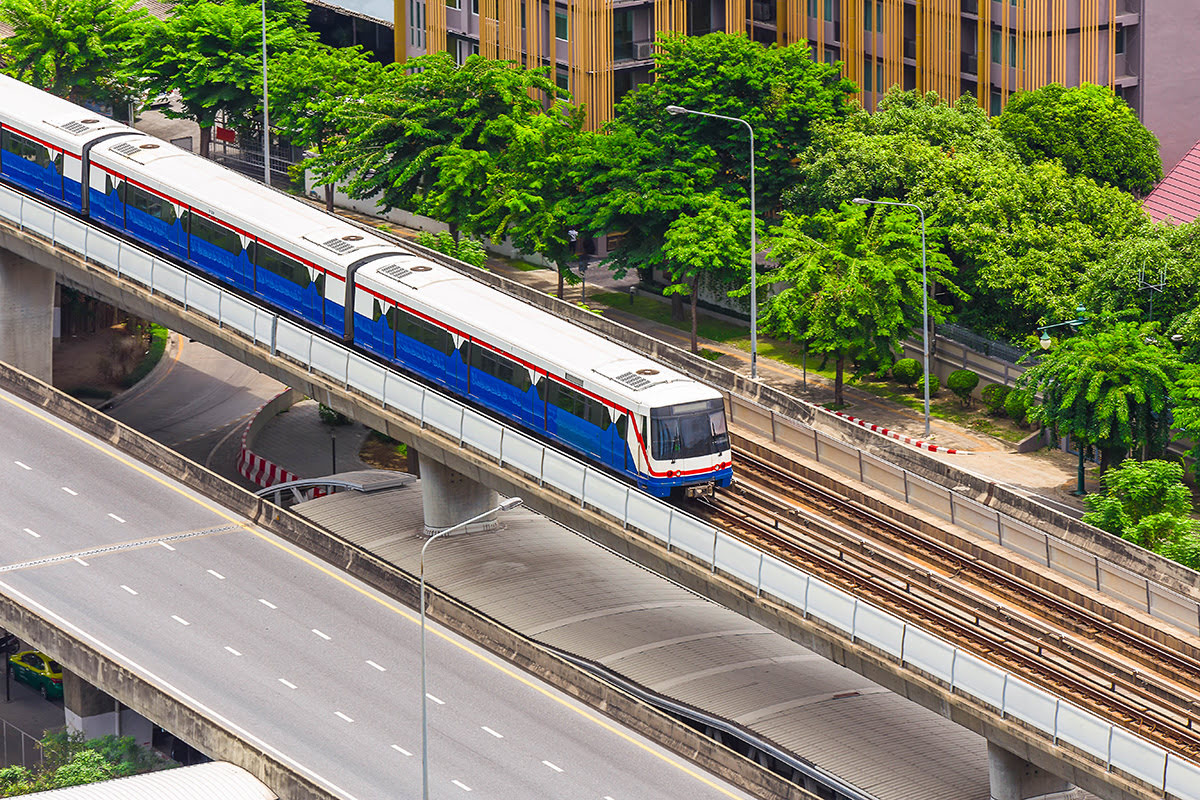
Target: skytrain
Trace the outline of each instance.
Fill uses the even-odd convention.
[[[731,484],[732,458],[722,397],[716,390],[522,301],[396,246],[391,242],[189,152],[8,77],[0,76],[0,177],[2,181],[128,237],[278,311],[302,321],[628,479],[659,498]]]

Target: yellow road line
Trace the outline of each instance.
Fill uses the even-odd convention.
[[[6,394],[0,394],[0,399],[102,453],[116,461],[220,517],[250,532],[261,540],[270,544],[411,622],[419,624],[419,617],[406,609],[353,582],[310,557],[294,550],[292,546],[260,531],[250,522],[229,513],[224,509],[192,494],[193,490],[187,490],[140,463],[108,449],[109,446],[94,440],[87,434],[47,414],[27,406]],[[728,797],[735,798],[741,797],[689,766],[643,742],[593,713],[558,695],[498,661],[449,635],[434,629],[433,633],[462,651],[491,666],[506,676],[515,680],[676,769]]]

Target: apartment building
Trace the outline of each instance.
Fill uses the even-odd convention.
[[[743,32],[764,43],[809,41],[815,59],[842,63],[845,74],[862,87],[862,103],[870,109],[889,86],[934,91],[951,100],[968,91],[980,99],[991,114],[999,113],[1012,93],[1054,83],[1094,82],[1114,88],[1159,138],[1165,168],[1170,169],[1200,137],[1200,61],[1189,52],[1200,35],[1200,4],[1195,0],[395,0],[397,51],[411,55],[446,50],[461,61],[471,54],[553,66],[558,82],[588,107],[588,126],[596,128],[611,118],[614,100],[650,76],[654,38],[661,33]]]

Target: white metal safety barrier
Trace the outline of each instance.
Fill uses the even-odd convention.
[[[520,472],[590,508],[594,509],[750,588],[758,595],[780,601],[909,667],[934,678],[947,687],[1041,731],[1051,742],[1066,742],[1103,764],[1182,800],[1200,800],[1200,766],[1132,734],[953,645],[745,543],[518,430],[499,423],[445,396],[148,252],[40,202],[0,186],[0,216],[49,241],[214,321],[273,353],[281,354],[378,403]],[[812,450],[836,446],[836,461],[851,466],[843,446],[814,433]]]

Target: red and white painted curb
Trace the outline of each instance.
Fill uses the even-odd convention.
[[[265,488],[280,483],[297,480],[298,476],[249,450],[247,446],[247,436],[254,422],[266,406],[276,398],[259,406],[251,415],[242,433],[240,453],[238,463],[238,470],[241,475],[258,486]]]
[[[823,409],[856,425],[912,446],[932,452],[940,452],[950,454],[969,455],[973,452],[954,448],[949,448],[904,435],[893,431],[885,427],[868,422],[843,412]]]

